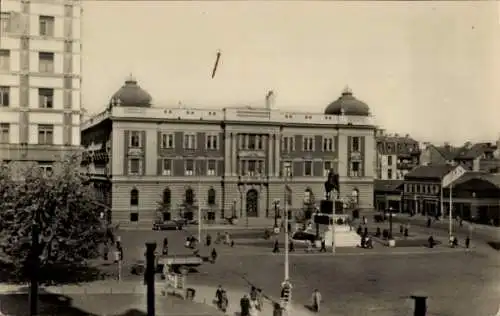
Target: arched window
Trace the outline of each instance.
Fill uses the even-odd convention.
[[[286,198],[287,205],[290,206],[292,205],[292,192],[291,188],[287,186],[285,190]]]
[[[165,188],[163,192],[163,198],[162,200],[164,205],[170,205],[171,203],[171,192],[169,188]]]
[[[187,188],[185,192],[185,203],[189,205],[193,205],[194,203],[194,193],[192,189],[191,188]]]
[[[212,188],[211,187],[208,191],[208,197],[207,199],[208,205],[215,205],[216,203],[216,191]]]
[[[304,193],[304,203],[306,204],[310,204],[314,202],[314,196],[312,190],[309,188],[307,188]]]
[[[135,188],[131,190],[130,195],[130,205],[133,206],[138,206],[139,202],[139,191]]]
[[[357,205],[358,203],[359,205],[359,190],[355,188],[352,192],[351,195],[353,203]]]

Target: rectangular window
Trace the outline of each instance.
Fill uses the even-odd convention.
[[[259,135],[256,135],[256,149],[258,150],[262,150],[263,148],[263,136]]]
[[[210,150],[214,150],[218,149],[218,136],[216,135],[207,135],[206,138],[206,149]]]
[[[196,149],[196,135],[194,134],[184,134],[184,149]]]
[[[194,168],[194,160],[190,159],[186,159],[188,160],[185,160],[185,175],[187,176],[191,176],[195,175]]]
[[[303,151],[307,152],[315,150],[314,149],[314,138],[312,137],[304,137],[303,140]]]
[[[50,36],[50,37],[54,36],[54,26],[55,18],[52,16],[39,16],[39,32],[40,36]]]
[[[247,174],[250,176],[254,176],[256,172],[257,167],[257,163],[256,160],[250,160],[248,161],[247,162]]]
[[[1,12],[0,15],[0,33],[3,34],[10,32],[11,22],[11,14],[7,12]]]
[[[170,176],[172,175],[172,171],[173,161],[170,159],[163,159],[162,164],[162,175],[166,176]]]
[[[334,150],[334,139],[332,138],[323,138],[323,151],[326,152],[333,152]]]
[[[10,104],[10,87],[2,86],[0,86],[0,107],[8,107]]]
[[[38,167],[41,171],[44,176],[51,176],[53,171],[53,165],[49,162],[38,162]]]
[[[389,155],[387,158],[388,164],[390,167],[393,163],[393,158],[392,160],[393,157]]]
[[[45,125],[39,124],[38,127],[38,144],[45,145],[52,145],[53,143],[53,125]]]
[[[141,159],[137,158],[132,158],[130,159],[129,160],[129,174],[134,175],[138,175],[142,174],[142,163]]]
[[[130,131],[129,142],[129,147],[134,148],[140,148],[141,146],[141,132],[139,131]]]
[[[291,152],[295,151],[295,138],[292,136],[282,137],[282,151],[285,152]]]
[[[54,73],[54,53],[48,52],[39,52],[39,72],[42,73]]]
[[[260,160],[258,162],[257,169],[256,171],[258,175],[265,175],[265,166],[264,161]]]
[[[351,177],[359,177],[360,175],[360,162],[356,161],[352,161],[354,162],[351,162],[351,171],[350,173]]]
[[[216,174],[216,160],[208,160],[207,165],[207,175],[210,176],[215,176]]]
[[[10,52],[9,50],[1,49],[0,52],[0,70],[5,71],[10,71]]]
[[[304,164],[304,176],[312,176],[313,174],[313,172],[312,161],[305,161]]]
[[[328,175],[330,171],[333,167],[332,162],[330,161],[324,161],[323,163],[324,169],[323,167],[324,171],[324,175],[325,177],[328,176]]]
[[[245,148],[245,135],[243,134],[238,134],[238,147],[240,150]]]
[[[247,149],[251,150],[255,150],[256,148],[256,135],[249,135],[248,140],[248,144]]]
[[[352,137],[351,140],[352,140],[351,147],[352,152],[360,152],[360,137]]]
[[[161,148],[164,149],[173,149],[175,145],[174,140],[174,135],[172,134],[166,133],[162,133],[161,136]]]
[[[388,169],[387,176],[390,181],[393,177],[392,169]]]
[[[54,91],[53,89],[45,88],[40,88],[38,89],[39,103],[39,108],[53,108],[53,99]]]
[[[9,143],[10,141],[10,124],[8,123],[0,123],[0,143]]]

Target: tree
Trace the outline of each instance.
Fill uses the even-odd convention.
[[[87,260],[99,256],[99,245],[105,240],[105,231],[99,217],[100,207],[96,200],[92,190],[88,185],[88,180],[79,173],[79,163],[74,159],[65,162],[59,163],[50,174],[46,174],[39,168],[32,166],[23,170],[16,170],[15,164],[3,165],[0,171],[0,249],[2,260],[8,262],[14,269],[14,273],[18,280],[27,280],[30,265],[29,258],[31,248],[31,235],[33,227],[37,227],[40,233],[38,253],[40,260],[40,275],[50,281],[51,275],[60,268],[79,267],[85,266]]]

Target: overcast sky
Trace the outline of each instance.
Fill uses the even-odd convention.
[[[497,56],[500,51],[498,9],[497,2],[351,2],[311,1],[239,2],[85,1],[83,27],[83,106],[90,112],[100,112],[130,72],[153,97],[155,106],[176,106],[180,101],[187,106],[203,108],[221,108],[225,106],[246,105],[263,107],[266,92],[271,89],[276,92],[276,107],[283,110],[322,112],[327,104],[336,99],[347,84],[356,97],[368,103],[379,125],[392,132],[407,133],[422,141],[462,143],[467,140],[496,140],[500,135],[500,94],[497,90],[500,66]],[[215,79],[209,78],[218,48],[222,51],[222,60]]]

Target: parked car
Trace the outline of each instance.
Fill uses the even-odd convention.
[[[303,231],[296,231],[292,236],[292,240],[295,242],[299,242],[299,243],[303,242],[304,243],[308,241],[314,242],[316,240],[316,236],[315,234]]]
[[[153,230],[180,230],[182,229],[184,225],[183,222],[173,220],[175,221],[159,221],[154,223],[153,226]]]

